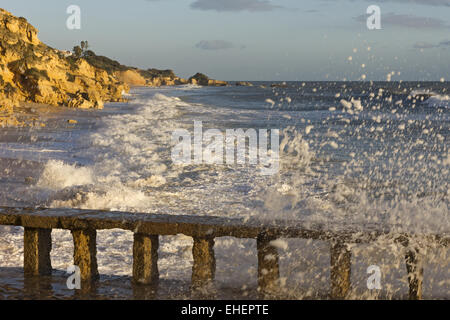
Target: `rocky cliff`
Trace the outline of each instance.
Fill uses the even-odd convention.
[[[77,59],[42,43],[38,38],[38,31],[24,18],[19,18],[0,8],[0,125],[11,124],[18,124],[11,114],[14,106],[21,102],[32,102],[53,105],[65,105],[78,108],[102,108],[105,101],[122,101],[122,94],[129,90],[128,86],[105,70],[93,66],[84,59]]]
[[[187,84],[189,82],[185,79],[183,79],[175,75],[172,70],[162,70],[152,69],[144,70],[133,68],[131,68],[125,71],[120,71],[116,73],[117,77],[126,83],[131,86],[149,86],[153,87],[166,86],[170,86]]]

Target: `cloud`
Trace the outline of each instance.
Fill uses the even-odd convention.
[[[202,40],[195,45],[196,48],[204,50],[224,50],[228,49],[235,48],[234,44],[230,42],[222,40]]]
[[[245,11],[254,12],[271,11],[282,7],[277,5],[273,5],[270,0],[197,0],[191,4],[191,9],[206,10],[214,10],[220,12],[225,11],[234,12]]]
[[[391,12],[381,16],[381,21],[382,25],[390,25],[406,27],[411,28],[424,28],[433,29],[444,28],[448,28],[445,21],[437,18],[424,17],[411,15],[401,14],[396,14]],[[355,20],[362,22],[366,22],[368,15],[362,15],[355,17]]]
[[[416,49],[420,49],[421,50],[425,49],[440,48],[445,49],[450,48],[450,40],[444,40],[446,41],[442,41],[437,44],[432,44],[428,42],[417,42],[412,46]]]

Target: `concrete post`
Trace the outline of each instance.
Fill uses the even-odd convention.
[[[26,276],[51,275],[52,269],[50,255],[52,244],[51,234],[52,230],[50,229],[25,228],[24,233],[24,272]]]
[[[215,277],[216,263],[214,252],[214,244],[215,242],[213,238],[201,237],[194,237],[194,242],[192,251],[193,255],[194,264],[192,270],[192,287],[202,287],[209,284],[213,282]]]
[[[152,235],[138,234],[134,234],[133,255],[133,281],[138,284],[152,284],[158,281],[159,277],[158,264],[157,266],[158,258],[159,239],[158,235]]]
[[[333,242],[331,246],[331,297],[334,299],[345,299],[350,291],[351,283],[351,252],[347,248],[345,244],[341,242]]]
[[[276,248],[269,243],[275,238],[271,238],[264,235],[260,235],[257,239],[258,263],[258,287],[262,293],[269,293],[277,290],[278,289],[280,273],[279,272],[279,257],[278,252]]]
[[[74,242],[74,264],[80,268],[81,278],[83,282],[87,281],[89,282],[97,280],[99,276],[98,271],[97,261],[96,254],[96,230],[93,229],[89,230],[72,230],[72,234]]]
[[[418,254],[418,250],[414,249],[410,249],[412,250],[408,250],[405,256],[406,262],[406,267],[408,275],[409,287],[409,300],[421,300],[423,291],[423,270],[422,261]]]

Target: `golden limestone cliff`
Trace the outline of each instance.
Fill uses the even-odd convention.
[[[128,91],[129,87],[117,78],[106,71],[91,65],[84,58],[77,59],[63,52],[52,48],[42,43],[37,36],[38,31],[24,18],[19,18],[0,8],[0,126],[18,124],[12,115],[13,109],[19,102],[32,102],[52,105],[56,106],[61,105],[77,108],[103,108],[103,103],[109,101],[123,101],[122,94]]]
[[[172,70],[155,70],[157,69],[142,70],[134,68],[129,69],[124,71],[118,71],[114,74],[121,80],[131,86],[147,86],[154,87],[167,86],[171,86],[187,84],[188,81],[175,75]]]

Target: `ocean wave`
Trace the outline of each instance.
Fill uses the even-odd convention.
[[[190,106],[176,97],[171,97],[158,93],[149,97],[139,96],[132,101],[136,106],[136,112],[124,115],[112,115],[102,120],[102,127],[86,139],[84,151],[79,155],[93,160],[93,166],[80,167],[60,161],[50,160],[45,166],[36,187],[52,190],[56,193],[50,197],[51,201],[50,205],[54,207],[74,207],[86,209],[99,209],[145,211],[151,206],[152,200],[145,190],[164,186],[167,182],[168,176],[172,178],[177,175],[177,168],[169,169],[170,143],[171,132],[180,126],[175,120],[179,113],[178,108]],[[89,186],[80,190],[79,186]]]
[[[54,160],[50,160],[46,165],[37,183],[37,187],[58,191],[65,188],[70,187],[92,184],[94,181],[92,168],[84,167],[78,167],[75,165],[67,164],[62,161]]]
[[[449,108],[450,106],[450,96],[448,95],[434,95],[432,96],[426,100],[426,104],[430,106],[437,107],[445,108]]]

